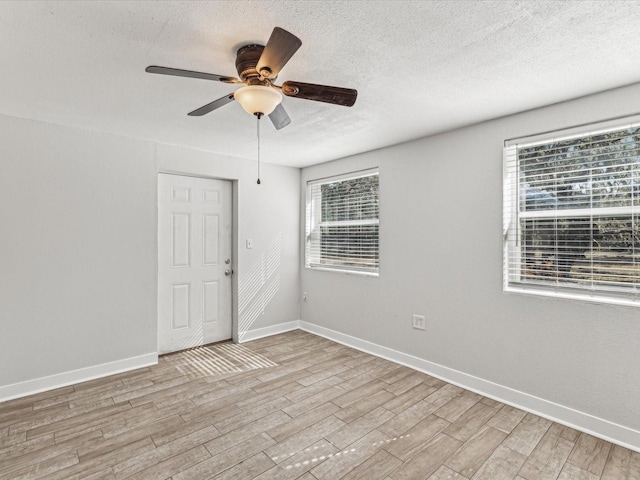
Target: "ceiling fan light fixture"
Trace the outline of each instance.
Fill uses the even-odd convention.
[[[258,113],[266,115],[270,115],[282,100],[282,95],[276,90],[267,86],[251,85],[240,88],[234,92],[234,98],[243,108],[248,113],[254,115]]]

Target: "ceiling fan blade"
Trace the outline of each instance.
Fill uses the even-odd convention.
[[[241,83],[237,78],[212,74],[180,69],[157,66],[150,66],[145,69],[146,72],[160,74],[184,77],[194,78],[217,81],[225,83]]]
[[[284,66],[300,47],[302,43],[300,39],[289,32],[279,27],[275,27],[262,53],[257,65],[256,69],[261,76],[265,78],[275,78]]]
[[[233,101],[234,101],[234,94],[232,93],[228,95],[220,98],[212,102],[187,114],[190,116],[202,116]]]
[[[291,81],[287,81],[282,84],[282,91],[285,95],[293,97],[317,101],[345,106],[353,106],[357,97],[357,91],[353,89],[320,85]]]
[[[270,115],[269,113],[269,117],[277,131],[285,127],[291,123],[291,120],[281,103],[280,103]]]

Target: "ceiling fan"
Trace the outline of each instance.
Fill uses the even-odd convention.
[[[235,100],[249,113],[257,116],[268,115],[277,131],[292,122],[281,103],[282,95],[350,107],[356,102],[357,91],[352,89],[290,81],[286,81],[279,86],[274,83],[280,71],[300,47],[302,43],[298,37],[279,27],[275,27],[266,45],[248,44],[238,49],[235,63],[239,78],[159,66],[148,66],[145,72],[210,80],[231,84],[245,84],[245,86],[189,113],[188,116],[202,116]]]

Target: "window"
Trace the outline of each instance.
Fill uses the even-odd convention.
[[[640,118],[609,122],[505,143],[504,230],[504,285],[506,291],[521,291],[619,303],[632,303],[640,301]]]
[[[306,238],[305,259],[306,267],[347,271],[378,275],[379,255],[379,206],[378,202],[379,182],[378,169],[307,182],[306,221]]]

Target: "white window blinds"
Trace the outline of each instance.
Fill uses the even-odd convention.
[[[505,143],[504,198],[504,277],[506,290],[528,290],[536,293],[565,294],[575,297],[599,300],[632,302],[640,300],[640,118],[594,125],[532,138],[510,141]]]
[[[307,182],[305,264],[310,268],[333,269],[378,275],[379,253],[379,204],[378,200],[379,182],[378,170],[376,169]]]

